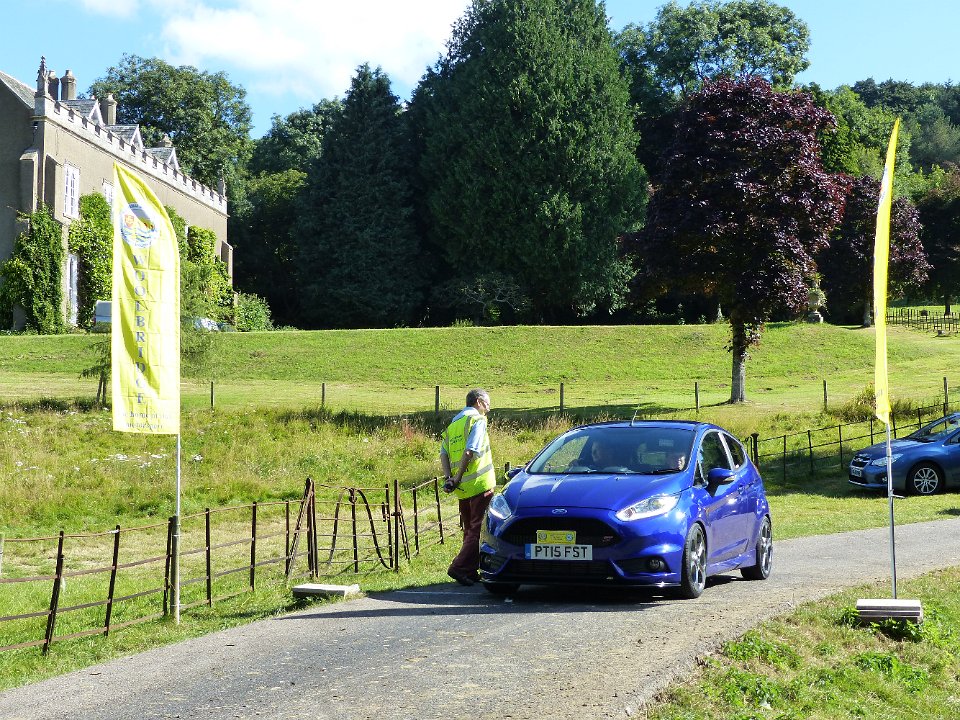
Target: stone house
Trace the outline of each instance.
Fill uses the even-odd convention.
[[[144,178],[162,203],[175,209],[189,225],[207,228],[217,235],[215,254],[224,261],[232,278],[233,249],[227,242],[227,204],[223,182],[217,190],[205,186],[181,172],[175,149],[166,138],[162,147],[144,148],[138,125],[117,125],[117,104],[112,95],[99,99],[76,98],[76,80],[69,69],[61,79],[48,69],[42,57],[35,87],[31,87],[0,71],[0,262],[11,256],[16,238],[24,228],[16,213],[33,213],[42,202],[52,209],[56,220],[63,224],[65,251],[68,225],[78,216],[79,197],[98,191],[111,201],[113,164],[117,160]],[[64,313],[69,322],[76,319],[77,259],[68,255],[64,272]]]

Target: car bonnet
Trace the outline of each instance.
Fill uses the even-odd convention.
[[[519,486],[507,495],[515,510],[543,507],[577,507],[593,509],[619,510],[642,499],[656,495],[677,493],[691,484],[684,474],[679,472],[671,475],[656,476],[633,474],[572,474],[526,475],[513,481]]]

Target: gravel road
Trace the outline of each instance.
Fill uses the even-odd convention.
[[[525,588],[512,601],[493,597],[479,587],[465,588],[452,584],[392,592],[314,608],[136,655],[0,694],[0,718],[5,720],[203,718],[259,718],[335,720],[492,717],[528,720],[626,718],[672,681],[685,675],[700,657],[767,618],[790,610],[796,605],[863,582],[890,579],[888,529],[879,529],[775,542],[774,574],[767,582],[746,582],[736,574],[714,579],[699,600],[683,601],[649,594]],[[960,518],[897,527],[897,566],[900,579],[960,563]]]

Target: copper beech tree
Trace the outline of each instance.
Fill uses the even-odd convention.
[[[640,238],[646,280],[667,289],[706,294],[720,303],[731,325],[732,377],[730,403],[745,401],[745,365],[749,348],[759,341],[763,326],[775,310],[786,307],[799,313],[806,304],[808,283],[815,270],[814,255],[826,246],[843,210],[845,180],[823,169],[817,135],[833,122],[831,114],[815,106],[810,97],[803,92],[777,92],[762,78],[733,80],[723,78],[708,84],[686,101],[678,116],[674,139],[665,152],[663,172],[650,200],[648,223]]]
[[[873,325],[873,267],[877,205],[880,192],[880,181],[864,175],[852,181],[841,221],[834,233],[829,246],[817,258],[831,318],[835,321],[862,320],[863,328]],[[906,197],[894,199],[891,207],[888,291],[894,297],[911,288],[917,289],[926,281],[930,266],[920,238],[920,223],[916,207]]]

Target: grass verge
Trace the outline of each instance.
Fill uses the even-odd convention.
[[[960,568],[951,568],[900,583],[902,596],[921,599],[926,618],[922,626],[887,622],[868,626],[857,625],[853,608],[858,597],[884,597],[889,589],[880,585],[853,589],[820,602],[807,604],[790,615],[764,623],[736,641],[726,643],[719,653],[706,659],[701,669],[692,677],[662,694],[643,716],[647,720],[849,720],[866,718],[949,719],[960,717],[960,697],[957,693],[960,659]]]

